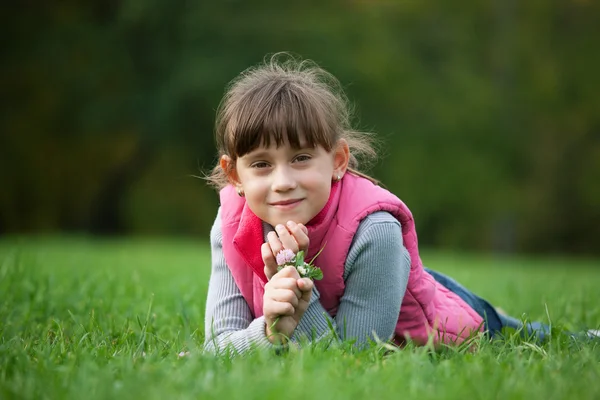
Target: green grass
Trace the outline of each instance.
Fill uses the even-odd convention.
[[[170,240],[90,240],[84,238],[56,239],[5,239],[0,242],[0,399],[20,398],[51,399],[139,398],[146,399],[195,398],[293,399],[410,398],[596,399],[600,397],[600,344],[574,341],[557,334],[547,344],[537,346],[512,335],[506,341],[480,342],[477,350],[451,349],[433,352],[423,347],[393,351],[380,344],[358,353],[345,343],[338,347],[310,346],[278,356],[266,351],[257,351],[240,358],[216,357],[202,352],[204,306],[210,267],[210,254],[206,243]],[[426,265],[451,275],[476,292],[515,315],[522,314],[571,329],[600,325],[600,269],[598,260],[502,258],[430,252],[422,254]],[[190,354],[178,358],[180,351]]]

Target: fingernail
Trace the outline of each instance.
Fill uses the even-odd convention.
[[[294,222],[292,221],[288,221],[287,224],[288,227],[292,228],[294,226]]]

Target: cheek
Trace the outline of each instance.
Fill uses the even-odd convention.
[[[331,181],[323,176],[322,175],[321,179],[311,182],[311,188],[313,192],[317,194],[319,202],[325,202],[328,200],[331,190]]]
[[[264,195],[268,190],[268,184],[262,180],[257,178],[252,178],[244,181],[244,189],[248,197],[259,197]]]
[[[321,169],[318,174],[313,175],[313,177],[310,181],[310,185],[314,188],[320,192],[326,191],[329,192],[331,187],[331,177],[329,173]]]

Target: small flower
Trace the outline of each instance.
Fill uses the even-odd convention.
[[[295,257],[295,255],[293,251],[289,249],[282,249],[276,256],[276,260],[278,265],[280,266],[285,265],[293,261]]]
[[[297,269],[299,276],[303,278],[308,278],[312,280],[320,280],[324,277],[322,271],[311,263],[305,262],[305,254],[303,250],[300,250],[296,255],[290,249],[282,249],[276,256],[278,266],[277,271],[281,270],[287,266],[291,266]],[[312,260],[314,260],[320,254],[323,249],[323,247]]]
[[[185,351],[181,351],[178,355],[178,358],[181,358],[186,356],[190,354],[190,352],[189,351],[183,352]]]
[[[298,265],[297,270],[300,275],[300,276],[304,277],[306,276],[308,271],[307,270],[304,266],[299,266]]]

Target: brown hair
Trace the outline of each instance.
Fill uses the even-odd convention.
[[[308,146],[312,147],[321,146],[327,151],[331,151],[342,137],[346,140],[350,148],[349,171],[376,182],[374,179],[358,171],[358,157],[363,161],[370,161],[375,158],[376,153],[372,146],[373,141],[370,134],[356,131],[351,128],[351,108],[338,80],[313,62],[308,60],[298,60],[286,53],[276,53],[258,66],[247,69],[230,83],[217,111],[215,134],[219,156],[227,155],[234,161],[262,145],[269,147],[272,139],[278,147],[288,141],[293,148],[300,148],[300,139],[305,139]],[[225,187],[229,182],[226,174],[218,163],[206,178],[212,186],[218,189]]]

